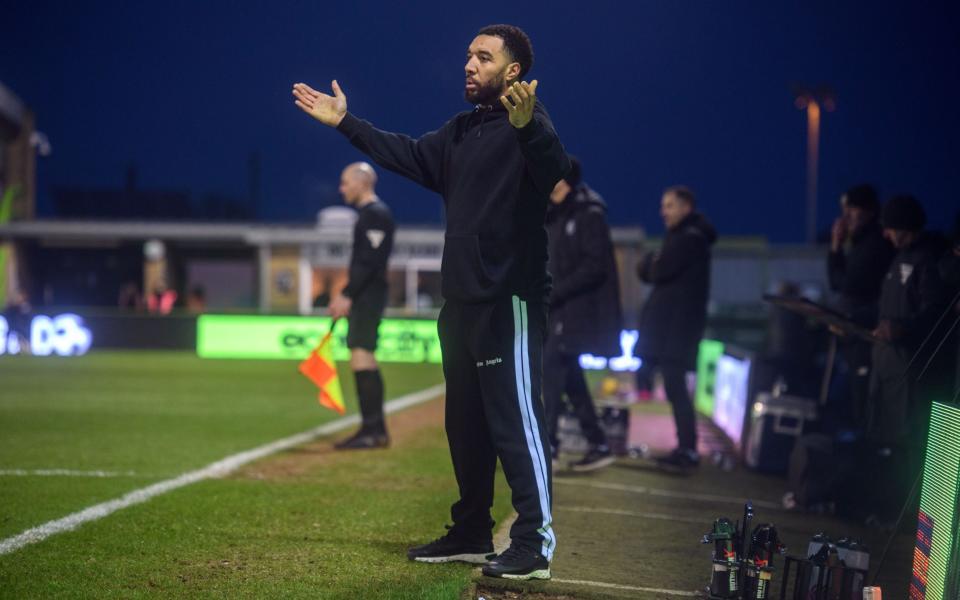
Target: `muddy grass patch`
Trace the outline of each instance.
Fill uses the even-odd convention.
[[[433,436],[442,435],[444,412],[444,402],[441,397],[386,417],[391,446],[385,449],[342,451],[334,450],[333,443],[353,434],[355,429],[339,433],[335,436],[322,438],[245,467],[233,474],[231,478],[273,481],[296,479],[307,477],[325,467],[361,460],[366,461],[396,450],[417,448],[433,442]]]

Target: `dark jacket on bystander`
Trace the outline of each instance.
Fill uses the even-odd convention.
[[[622,324],[618,277],[610,231],[606,218],[607,208],[602,198],[585,184],[579,184],[560,205],[552,205],[547,214],[547,228],[549,243],[549,271],[553,279],[553,289],[549,299],[548,336],[556,336],[561,351],[570,354],[588,353],[607,357],[619,355],[619,335]]]
[[[645,360],[679,362],[689,370],[695,367],[699,343],[705,330],[707,304],[710,286],[711,247],[717,239],[716,230],[700,212],[693,212],[666,233],[660,251],[643,256],[637,267],[638,277],[654,287],[642,308],[637,354]]]

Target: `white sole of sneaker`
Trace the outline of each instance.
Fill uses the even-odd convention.
[[[539,579],[543,580],[547,580],[551,578],[549,567],[548,569],[535,570],[527,574],[503,574],[502,577],[506,579],[521,580]]]
[[[420,557],[413,559],[418,562],[433,563],[462,562],[474,564],[485,564],[496,555],[493,552],[488,554],[461,554],[437,557]]]
[[[609,456],[595,462],[585,465],[570,465],[570,470],[577,472],[587,472],[597,470],[608,466],[614,463],[616,460],[616,456]]]

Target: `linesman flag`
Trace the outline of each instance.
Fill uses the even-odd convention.
[[[318,399],[320,405],[335,411],[342,415],[346,413],[339,379],[335,363],[333,359],[330,341],[332,336],[334,322],[329,330],[320,343],[299,366],[299,371],[310,380],[319,388]]]

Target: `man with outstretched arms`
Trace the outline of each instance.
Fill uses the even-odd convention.
[[[334,80],[331,97],[299,82],[293,90],[297,106],[312,117],[336,129],[380,166],[402,175],[443,196],[447,220],[441,271],[444,302],[438,323],[447,388],[445,425],[460,498],[451,508],[453,524],[445,536],[408,551],[410,559],[426,562],[460,561],[486,563],[482,571],[489,576],[527,579],[550,577],[549,566],[556,544],[551,515],[551,464],[541,396],[541,358],[545,320],[545,300],[550,290],[544,220],[552,188],[569,170],[569,161],[543,105],[536,99],[537,81],[523,81],[533,62],[532,45],[523,30],[509,25],[494,25],[481,29],[468,47],[465,68],[465,99],[475,107],[452,118],[438,129],[417,139],[381,130],[347,112],[347,96]],[[491,509],[497,458],[503,466],[518,517],[512,527],[510,549],[493,558]]]

